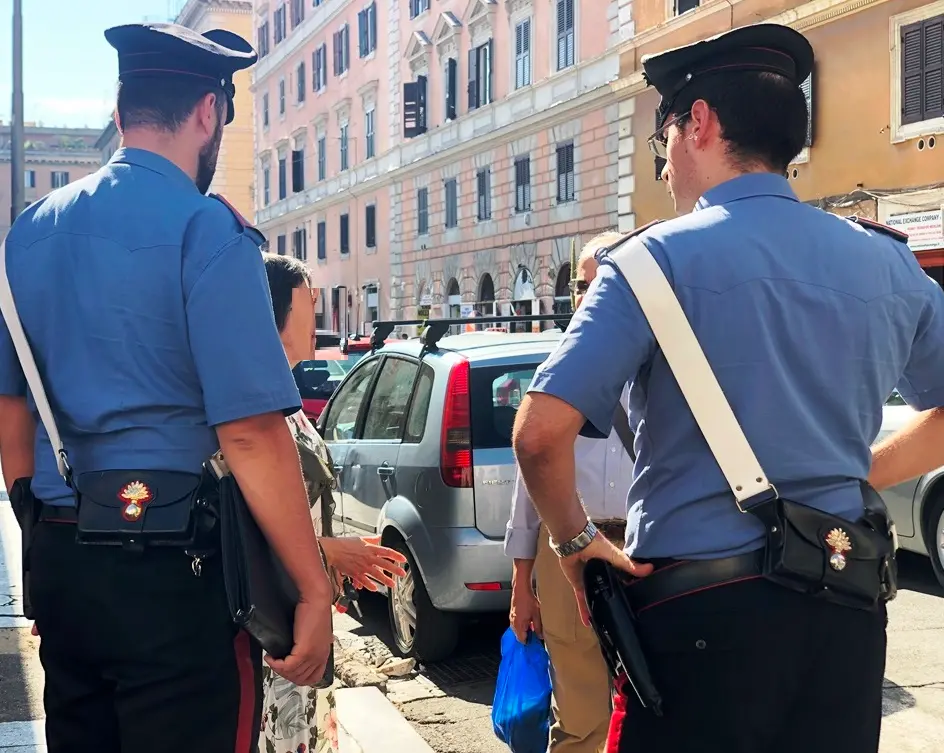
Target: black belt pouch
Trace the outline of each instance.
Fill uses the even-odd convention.
[[[855,523],[807,506],[775,497],[747,507],[747,511],[759,518],[766,527],[767,544],[765,552],[764,574],[767,579],[782,586],[854,608],[869,610],[894,597],[897,588],[896,579],[895,551],[890,519],[868,514]]]
[[[217,514],[209,499],[210,481],[206,475],[172,471],[111,470],[78,474],[73,481],[77,502],[77,542],[82,544],[148,547],[156,546],[180,548],[186,550],[199,550],[205,547],[209,534],[216,526]]]
[[[21,530],[23,607],[23,616],[30,620],[34,619],[30,596],[30,554],[35,528],[39,520],[41,508],[41,504],[33,495],[31,489],[31,478],[20,478],[15,481],[9,491],[9,496],[12,510]]]

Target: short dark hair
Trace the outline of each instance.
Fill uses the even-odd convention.
[[[785,174],[790,163],[802,149],[806,141],[808,118],[806,99],[800,88],[784,76],[768,72],[746,71],[719,75],[707,75],[702,80],[696,79],[681,92],[671,108],[670,116],[686,113],[698,99],[705,100],[718,117],[723,139],[728,143],[728,153],[734,163],[743,168],[758,164],[778,174]]]
[[[154,128],[175,133],[191,115],[199,102],[210,93],[215,94],[217,111],[222,121],[226,117],[227,101],[222,89],[208,85],[200,80],[191,80],[182,77],[135,77],[119,82],[117,96],[116,110],[119,125],[122,131],[138,127]]]
[[[311,272],[305,263],[293,257],[268,253],[264,253],[264,262],[269,285],[277,329],[281,333],[285,326],[287,318],[291,308],[293,290],[300,287],[310,285],[311,281]]]

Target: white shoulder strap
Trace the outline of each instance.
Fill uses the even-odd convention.
[[[56,456],[59,471],[68,484],[71,476],[71,471],[51,408],[29,344],[16,308],[6,269],[6,249],[5,240],[0,243],[0,309],[19,359],[25,377]]]
[[[742,502],[756,495],[776,490],[767,478],[725,396],[674,292],[659,265],[639,238],[633,236],[608,254],[625,278],[637,299],[699,427],[736,498],[739,508]]]

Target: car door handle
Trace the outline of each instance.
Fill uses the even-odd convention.
[[[333,469],[336,474],[340,474],[343,470],[343,465],[335,465],[334,464]]]
[[[382,465],[377,468],[377,472],[378,476],[385,477],[390,477],[394,475],[395,470],[393,467],[386,465]]]

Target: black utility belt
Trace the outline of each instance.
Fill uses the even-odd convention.
[[[633,579],[603,560],[590,560],[585,567],[584,582],[592,625],[599,639],[606,663],[621,692],[635,691],[643,706],[661,716],[662,700],[658,687],[659,678],[650,674],[645,650],[635,627],[640,613],[664,603],[711,589],[745,581],[764,579],[794,591],[855,609],[872,610],[895,597],[897,587],[894,527],[879,497],[871,488],[863,489],[866,513],[856,523],[779,497],[775,493],[746,505],[743,513],[754,515],[766,528],[766,542],[761,550],[738,556],[709,560],[654,562],[658,569],[641,579]]]
[[[75,519],[77,542],[83,544],[121,546],[129,548],[172,547],[190,551],[200,551],[211,547],[211,536],[218,527],[217,482],[206,473],[142,470],[110,470],[78,474],[73,479],[73,490],[76,498]]]

